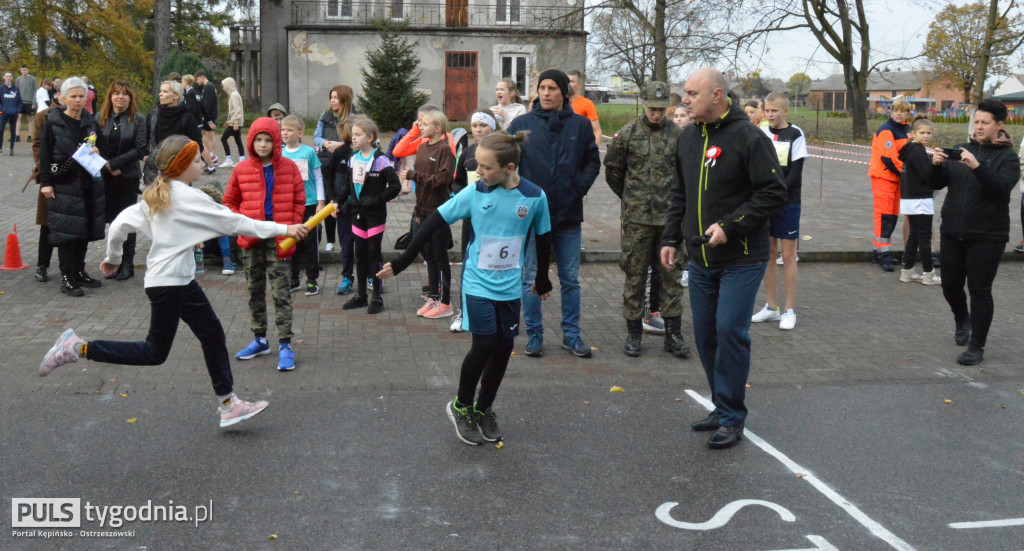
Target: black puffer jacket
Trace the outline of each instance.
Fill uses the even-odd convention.
[[[1019,156],[1012,149],[1011,142],[982,143],[973,140],[959,146],[973,154],[980,164],[974,171],[959,161],[946,161],[935,170],[937,188],[948,187],[948,192],[942,207],[940,233],[964,241],[1008,242],[1009,238],[1009,205],[1011,192],[1020,178]]]
[[[402,188],[397,174],[384,153],[379,150],[374,150],[370,167],[364,178],[364,183],[358,199],[354,189],[355,184],[350,176],[342,179],[342,188],[335,199],[339,203],[348,205],[353,225],[361,229],[370,229],[385,224],[387,216],[387,203],[396,197]]]
[[[104,214],[104,187],[101,180],[94,180],[87,171],[71,158],[74,153],[87,137],[98,132],[94,118],[83,110],[78,131],[74,133],[64,113],[65,107],[48,111],[44,125],[40,153],[40,182],[42,187],[50,186],[54,188],[55,198],[48,200],[47,224],[50,231],[50,242],[55,245],[67,244],[83,240],[92,241],[103,239],[105,223]]]
[[[767,261],[769,253],[768,219],[784,208],[787,200],[787,191],[778,157],[770,139],[752,123],[734,98],[730,109],[723,117],[709,124],[695,123],[685,128],[677,146],[676,176],[671,189],[672,198],[662,242],[663,246],[681,248],[685,245],[691,260],[713,269],[739,264]],[[707,228],[716,223],[721,224],[728,241],[720,246],[690,246],[688,238],[704,235]]]

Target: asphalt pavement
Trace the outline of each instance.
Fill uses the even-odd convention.
[[[232,365],[238,394],[270,401],[268,411],[229,430],[217,429],[216,407],[198,343],[183,325],[166,364],[144,368],[78,362],[41,379],[36,372],[41,357],[64,328],[73,326],[84,338],[143,339],[150,319],[140,272],[130,282],[108,282],[79,300],[60,295],[56,281],[36,283],[30,270],[0,273],[0,419],[0,498],[12,508],[0,549],[587,549],[1019,551],[1024,548],[1024,440],[1024,367],[1020,361],[1023,265],[1009,252],[994,283],[995,317],[982,365],[957,366],[952,321],[939,288],[903,283],[867,263],[802,262],[795,331],[779,331],[776,324],[754,324],[747,435],[736,448],[714,452],[687,424],[704,416],[707,384],[696,357],[681,361],[662,351],[658,337],[644,336],[644,355],[634,360],[622,354],[621,273],[615,263],[589,262],[581,267],[583,339],[595,350],[591,359],[578,359],[558,348],[558,291],[545,306],[545,357],[526,358],[521,336],[495,406],[506,437],[501,448],[460,444],[442,408],[453,397],[470,336],[448,332],[448,322],[415,317],[425,273],[420,265],[387,284],[382,315],[340,309],[346,297],[333,295],[340,268],[328,262],[319,296],[294,295],[297,370],[279,374],[273,355]],[[826,160],[822,181],[805,172],[803,252],[813,261],[861,253],[869,247],[870,193],[856,163]],[[224,276],[212,265],[198,279],[212,301],[235,352],[250,340],[244,275]],[[90,513],[68,537],[43,537],[44,529],[14,527],[16,504],[28,498],[76,498]],[[17,192],[27,174],[22,157],[0,157],[10,200],[0,203],[0,227],[18,225],[23,258],[35,264],[34,194]],[[610,255],[618,245],[618,210],[601,180],[588,199],[584,247]],[[109,519],[131,515],[144,505],[185,507],[181,521],[130,520],[114,527]],[[102,245],[90,247],[89,265],[99,263]],[[693,343],[687,305],[683,335]],[[84,537],[80,531],[109,531],[104,537]]]

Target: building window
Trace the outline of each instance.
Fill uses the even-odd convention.
[[[496,0],[496,21],[499,23],[520,23],[521,0]]]
[[[327,0],[326,5],[326,18],[330,19],[343,18],[351,18],[353,9],[352,0]]]
[[[527,90],[529,85],[528,78],[528,56],[525,54],[513,53],[501,53],[500,78],[510,78],[515,82],[520,95],[524,97],[528,96]]]
[[[391,0],[391,19],[404,19],[404,0]]]

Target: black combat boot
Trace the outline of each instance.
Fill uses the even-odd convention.
[[[134,261],[136,245],[136,233],[130,233],[123,245],[123,252],[122,261],[114,277],[117,280],[123,281],[134,277]]]
[[[641,340],[643,331],[642,320],[626,320],[626,324],[628,332],[624,350],[626,355],[633,357],[637,357],[641,355]]]
[[[683,339],[681,332],[681,317],[664,317],[665,327],[665,340],[664,349],[681,358],[689,357],[690,349]]]
[[[73,297],[81,297],[85,294],[75,279],[75,278],[68,274],[62,274],[61,279],[61,292]]]

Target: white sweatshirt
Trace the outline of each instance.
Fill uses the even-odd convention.
[[[186,286],[193,280],[196,266],[193,250],[194,246],[207,240],[226,235],[244,235],[252,237],[267,238],[287,234],[287,225],[266,221],[259,221],[231,212],[228,208],[213,201],[207,194],[180,181],[170,181],[170,208],[151,217],[147,203],[140,202],[122,211],[110,225],[105,262],[114,266],[121,264],[123,244],[129,233],[138,232],[150,238],[152,242],[147,258],[144,287]]]

